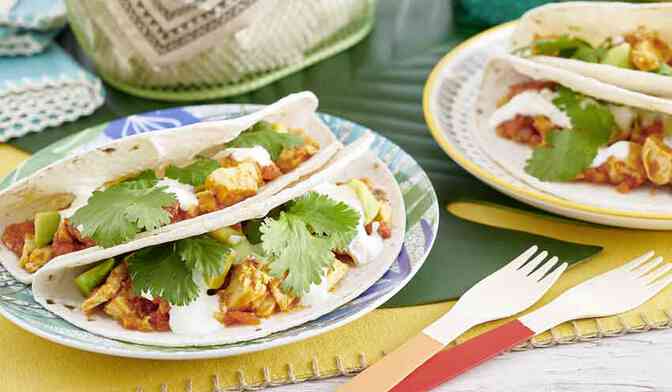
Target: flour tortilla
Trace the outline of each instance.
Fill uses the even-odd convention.
[[[73,324],[90,332],[114,339],[136,343],[163,346],[198,346],[227,344],[255,339],[308,322],[334,310],[356,298],[383,276],[398,256],[402,245],[405,231],[405,208],[400,188],[387,168],[368,148],[371,142],[370,134],[367,138],[361,139],[343,149],[330,164],[306,180],[286,189],[253,208],[238,211],[234,214],[229,214],[227,219],[219,221],[221,227],[247,220],[265,216],[270,210],[304,194],[323,182],[336,182],[363,177],[370,179],[376,187],[385,190],[392,206],[392,237],[385,241],[383,251],[377,258],[350,270],[332,292],[331,298],[318,306],[308,306],[286,313],[276,314],[262,321],[260,325],[223,327],[215,333],[207,334],[187,335],[170,332],[142,332],[125,330],[114,320],[102,314],[89,319],[78,309],[84,299],[75,286],[72,279],[102,258],[81,256],[76,260],[48,264],[35,275],[33,286],[34,297],[44,307]]]
[[[489,119],[496,108],[497,101],[508,92],[509,87],[513,84],[533,79],[554,81],[568,88],[600,100],[672,115],[672,101],[637,93],[591,79],[572,72],[513,56],[507,55],[491,59],[486,68],[479,97],[476,104],[475,123],[476,139],[480,147],[496,162],[514,176],[541,191],[572,201],[591,206],[629,211],[667,214],[672,213],[672,190],[665,188],[653,193],[649,187],[642,187],[625,194],[619,192],[612,186],[601,185],[581,182],[544,182],[526,173],[524,168],[533,151],[530,147],[498,136],[494,128],[489,125]]]
[[[19,181],[0,193],[0,234],[10,224],[32,219],[37,212],[64,209],[79,194],[83,199],[105,183],[129,174],[171,163],[178,165],[185,164],[200,154],[208,154],[237,137],[242,132],[261,120],[276,122],[291,128],[301,128],[320,143],[320,151],[308,160],[292,171],[263,186],[256,195],[230,207],[194,218],[165,226],[155,231],[142,233],[128,244],[119,245],[120,249],[126,249],[128,245],[138,241],[136,249],[143,246],[154,237],[170,232],[184,236],[193,232],[192,226],[207,226],[209,222],[214,221],[264,200],[301,178],[323,167],[343,146],[316,114],[318,103],[317,97],[309,91],[290,95],[252,114],[229,120],[196,123],[188,126],[131,136],[56,162]],[[32,275],[20,267],[18,257],[0,242],[0,261],[13,276],[22,282],[29,284],[32,280]],[[48,263],[75,257],[79,254],[93,255],[103,251],[102,247],[94,247],[55,258]]]
[[[633,4],[606,2],[569,2],[551,4],[528,11],[520,20],[511,40],[511,49],[528,47],[537,36],[553,36],[568,35],[580,38],[595,46],[599,45],[611,37],[621,36],[634,31],[640,26],[659,33],[661,39],[672,44],[672,3]],[[612,84],[629,89],[663,97],[672,97],[672,77],[660,75],[653,73],[621,68],[610,65],[590,63],[576,60],[545,56],[533,56],[533,60],[538,62],[563,68]]]

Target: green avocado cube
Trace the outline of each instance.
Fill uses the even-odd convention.
[[[611,65],[621,68],[633,69],[633,67],[630,61],[630,56],[631,48],[630,44],[626,42],[611,48],[607,51],[602,59],[601,63]]]
[[[231,236],[243,236],[243,233],[231,227],[224,227],[219,229],[218,229],[209,233],[210,236],[219,242],[231,245],[233,244],[229,241]]]
[[[116,260],[112,258],[104,261],[79,275],[75,278],[75,282],[82,295],[88,297],[94,289],[102,283],[107,277],[116,264]]]
[[[40,212],[35,215],[35,245],[39,248],[43,247],[51,243],[60,223],[61,219],[59,212],[55,211],[49,211],[47,212]]]
[[[379,201],[375,197],[370,189],[363,181],[356,179],[352,179],[347,184],[357,195],[358,198],[362,204],[364,212],[364,225],[371,223],[377,216],[381,206]]]

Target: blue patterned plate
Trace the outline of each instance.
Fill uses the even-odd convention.
[[[407,216],[407,230],[403,247],[397,259],[385,275],[358,298],[315,320],[296,327],[254,340],[231,344],[202,347],[161,347],[122,342],[96,335],[76,327],[47,311],[34,301],[31,288],[15,280],[4,268],[0,267],[0,314],[24,329],[54,342],[84,350],[119,356],[162,359],[183,359],[221,357],[257,351],[297,341],[323,333],[355,320],[379,306],[402,288],[420,268],[433,244],[439,221],[439,210],[436,196],[429,179],[417,162],[400,148],[380,135],[376,135],[373,149],[394,175],[400,185],[404,198]],[[72,154],[130,135],[186,125],[196,122],[236,117],[255,111],[260,106],[252,105],[204,105],[156,111],[127,117],[94,127],[62,140],[37,153],[8,176],[0,184],[1,189],[51,163]],[[343,143],[347,144],[355,140],[368,129],[360,125],[328,114],[319,115]]]

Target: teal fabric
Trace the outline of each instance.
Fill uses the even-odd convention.
[[[75,120],[84,115],[90,114],[104,102],[104,95],[102,84],[98,78],[83,69],[58,45],[52,44],[44,51],[34,56],[8,57],[0,57],[0,143],[33,132],[39,132],[49,127],[61,125],[65,122]]]
[[[50,45],[48,49],[38,55],[23,57],[12,57],[0,58],[0,96],[9,93],[11,89],[15,91],[25,88],[33,88],[49,81],[53,82],[70,80],[83,79],[94,81],[98,79],[95,76],[81,68],[59,45]]]
[[[0,25],[24,28],[43,31],[57,29],[64,26],[66,21],[66,8],[63,0],[16,0],[15,4],[8,13],[0,14]]]
[[[64,0],[15,0],[14,5],[6,12],[0,12],[0,56],[26,56],[41,52],[49,46],[55,36],[62,30],[66,23],[66,12]]]
[[[32,55],[43,51],[49,46],[56,35],[60,32],[60,28],[44,31],[10,27],[0,27],[0,56],[21,56]]]
[[[91,113],[104,102],[102,84],[98,78],[82,68],[61,48],[53,42],[54,38],[66,25],[64,0],[16,0],[11,9],[0,13],[0,143],[33,132],[39,132],[46,128],[60,125]]]

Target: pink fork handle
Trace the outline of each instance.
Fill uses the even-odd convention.
[[[398,384],[391,390],[396,392],[427,391],[444,383],[494,357],[498,354],[512,348],[536,334],[517,319],[499,327],[489,331],[452,348],[438,353]]]

